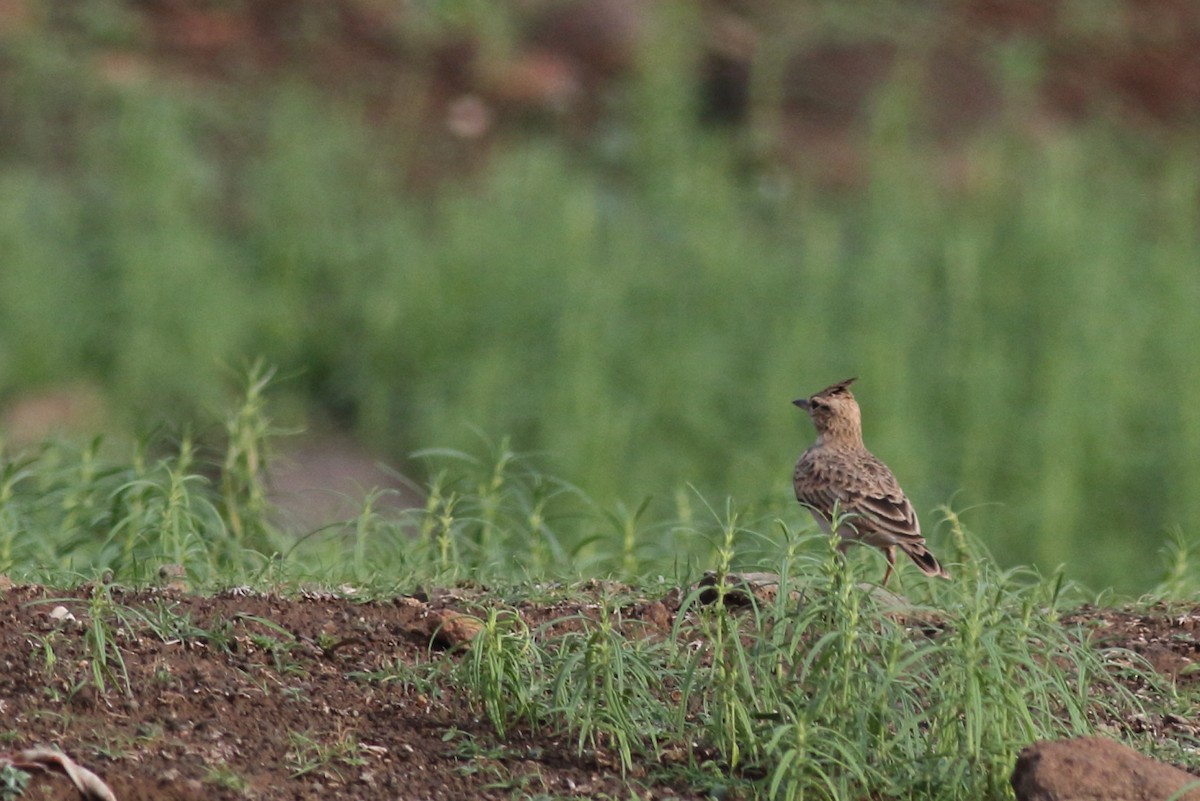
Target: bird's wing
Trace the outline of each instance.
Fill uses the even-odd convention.
[[[851,492],[841,505],[848,514],[857,514],[869,521],[871,527],[894,537],[898,542],[903,541],[919,544],[924,542],[914,508],[904,495],[878,495],[871,493]]]
[[[852,517],[847,521],[862,533],[872,530],[894,538],[898,543],[920,544],[924,542],[915,511],[889,469],[875,457],[865,454],[850,460],[827,457],[819,460],[802,458],[797,465],[794,482],[797,500],[831,519],[836,505],[839,514],[861,518],[857,523]]]
[[[891,471],[880,460],[867,453],[856,465],[856,473],[861,480],[852,484],[843,503],[847,511],[861,515],[882,532],[896,537],[898,541],[906,541],[916,544],[924,542],[914,508],[903,492]]]

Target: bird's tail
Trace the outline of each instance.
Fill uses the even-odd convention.
[[[903,543],[898,545],[927,576],[950,579],[950,574],[942,567],[936,557],[922,544],[913,544]]]

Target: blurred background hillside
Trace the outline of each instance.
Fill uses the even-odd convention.
[[[379,459],[420,480],[419,448],[452,447],[483,453],[503,440],[604,503],[654,496],[650,514],[673,515],[688,482],[706,497],[802,521],[790,492],[790,467],[813,433],[790,400],[856,374],[868,445],[895,469],[935,538],[940,504],[950,503],[1004,564],[1032,563],[1129,592],[1153,582],[1168,533],[1200,537],[1200,5],[1190,0],[948,0],[913,3],[771,0],[642,3],[637,0],[236,0],[232,2],[0,1],[0,435],[9,451],[54,432],[146,432],[161,424],[219,439],[213,420],[256,358],[280,368],[271,411],[281,426],[307,431],[279,443],[308,485],[387,480],[371,466]]]

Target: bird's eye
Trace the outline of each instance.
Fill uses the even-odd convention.
[[[818,409],[826,408],[827,404],[820,400],[812,399],[809,404],[811,408]]]

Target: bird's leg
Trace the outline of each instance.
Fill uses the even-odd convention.
[[[887,582],[894,569],[895,563],[895,546],[890,546],[884,549],[884,550],[888,565],[881,583],[881,587],[886,587]]]

